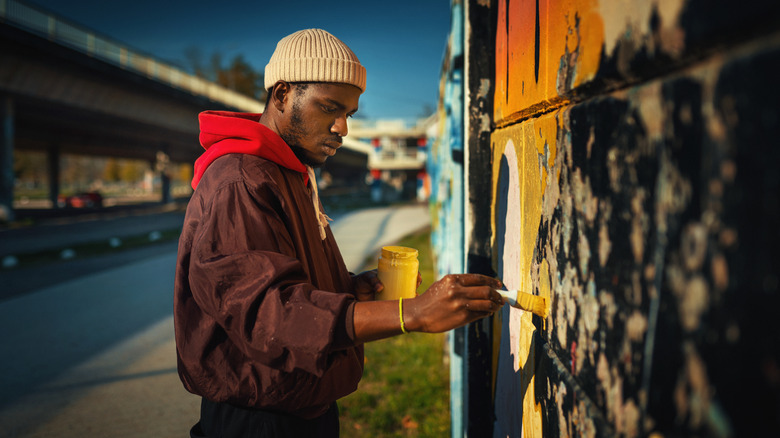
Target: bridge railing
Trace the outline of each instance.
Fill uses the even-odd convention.
[[[257,100],[193,75],[149,56],[136,52],[120,43],[96,34],[90,30],[74,24],[18,0],[0,0],[0,21],[48,39],[53,42],[72,48],[95,58],[192,94],[210,99],[241,111],[258,112],[263,111],[263,105]]]

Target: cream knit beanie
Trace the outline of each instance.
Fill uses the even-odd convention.
[[[274,85],[277,81],[282,80],[289,82],[330,82],[351,84],[365,91],[366,81],[366,71],[354,53],[341,41],[330,33],[320,29],[306,29],[294,33],[280,40],[265,70],[264,84],[266,89]]]

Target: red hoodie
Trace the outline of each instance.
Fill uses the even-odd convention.
[[[306,184],[308,180],[307,169],[294,154],[290,148],[278,134],[259,122],[261,114],[257,113],[244,113],[224,111],[204,111],[199,114],[200,132],[200,143],[206,150],[196,161],[194,165],[194,175],[191,185],[194,190],[209,165],[220,156],[232,153],[241,153],[259,156],[270,160],[282,166],[302,173]]]

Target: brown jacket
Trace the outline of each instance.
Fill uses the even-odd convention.
[[[180,239],[175,286],[174,314],[179,374],[187,390],[214,401],[291,413],[304,417],[313,417],[324,413],[332,402],[354,391],[363,373],[363,348],[354,344],[352,313],[354,302],[351,274],[347,271],[329,226],[325,240],[321,239],[315,212],[304,174],[255,155],[232,153],[218,157],[206,169],[189,204]]]

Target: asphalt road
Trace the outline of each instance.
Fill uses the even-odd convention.
[[[67,437],[151,437],[162,438],[187,436],[189,428],[198,420],[199,398],[186,392],[177,377],[173,331],[172,294],[176,255],[176,241],[170,241],[112,254],[40,265],[0,270],[0,334],[0,438]],[[430,224],[426,205],[361,210],[346,214],[331,224],[349,269],[355,270],[382,245],[392,244],[406,235]],[[146,233],[165,227],[159,216],[151,215],[120,222],[92,221],[86,225],[79,222],[60,224],[50,229],[18,233],[0,232],[0,245],[10,249],[14,235],[21,240],[32,236],[45,242],[37,250],[57,248],[125,233],[131,234]]]
[[[152,231],[180,228],[184,217],[183,207],[174,206],[168,207],[159,207],[154,210],[127,211],[115,213],[89,214],[40,220],[33,226],[22,226],[0,229],[0,257],[16,254],[32,253],[52,249],[60,249],[86,242],[105,241],[111,238],[124,238],[146,234]]]
[[[0,437],[166,437],[183,436],[197,418],[199,399],[183,390],[176,372],[172,317],[172,292],[176,250],[169,244],[166,249],[138,260],[52,284],[0,302],[0,333],[4,334],[0,348]]]

